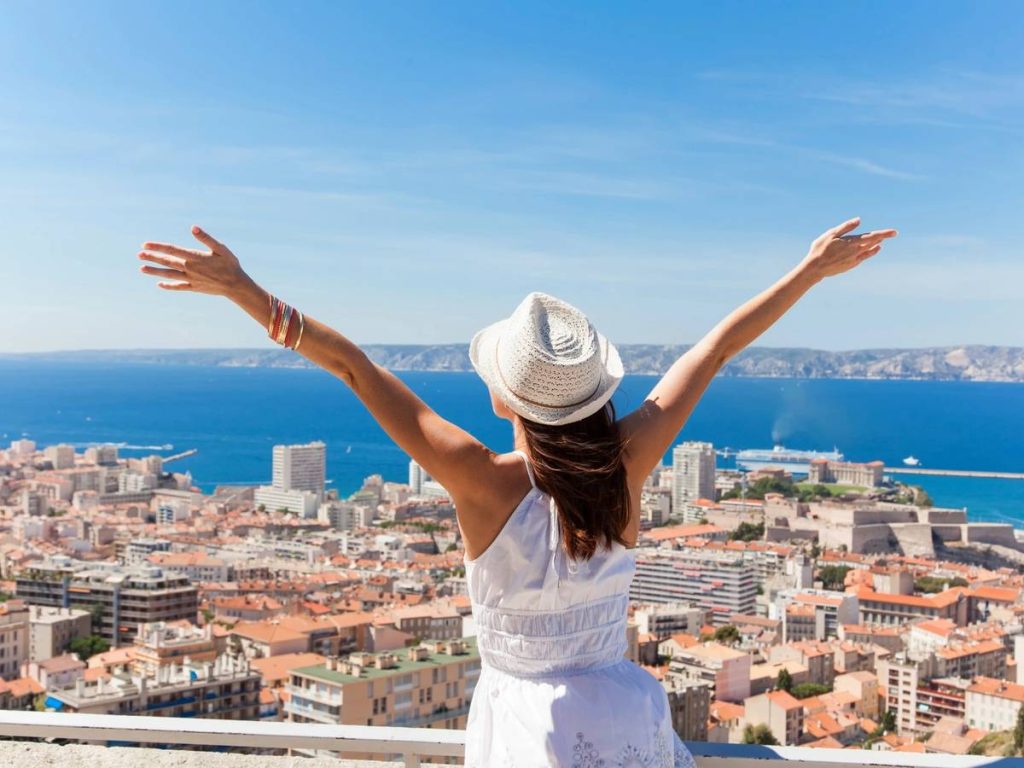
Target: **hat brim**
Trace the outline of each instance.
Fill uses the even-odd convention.
[[[469,358],[475,370],[489,387],[514,412],[527,420],[550,425],[562,425],[579,421],[595,413],[607,403],[620,383],[624,372],[618,351],[603,335],[595,331],[603,365],[601,382],[594,394],[584,402],[567,407],[548,407],[524,400],[519,397],[506,386],[497,368],[497,343],[509,320],[505,319],[489,325],[475,334],[470,343]]]

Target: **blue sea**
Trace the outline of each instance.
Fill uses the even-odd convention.
[[[199,452],[168,467],[191,472],[197,485],[208,490],[219,484],[270,482],[272,445],[322,440],[328,445],[328,476],[343,495],[356,490],[365,476],[379,472],[386,480],[406,481],[408,458],[388,439],[349,390],[333,377],[318,370],[111,364],[0,360],[0,444],[25,436],[44,446],[65,441],[82,447],[99,441],[123,444],[122,455],[171,454],[194,448]],[[1013,384],[944,382],[720,378],[713,382],[679,438],[712,441],[718,448],[770,448],[775,441],[797,449],[841,450],[850,461],[880,460],[895,467],[911,453],[926,467],[1024,472],[1024,386]],[[511,449],[511,427],[493,416],[484,384],[472,373],[401,373],[408,385],[445,417],[462,426],[497,451]],[[1024,481],[907,476],[902,479],[923,485],[939,506],[967,507],[971,520],[1009,522],[1024,528]],[[657,380],[649,376],[626,376],[613,401],[620,415],[637,406]]]

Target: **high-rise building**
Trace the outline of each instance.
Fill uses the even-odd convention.
[[[273,450],[273,477],[271,486],[261,486],[255,491],[254,502],[269,511],[286,510],[306,518],[315,517],[319,505],[324,497],[325,483],[326,445],[320,441],[302,445],[276,445]]]
[[[279,490],[290,491],[308,491],[322,496],[324,492],[325,478],[326,445],[320,441],[302,445],[276,445],[273,450],[273,487]]]
[[[409,478],[408,483],[414,495],[421,494],[423,482],[430,478],[419,464],[414,460],[410,460],[409,465]]]
[[[712,443],[688,441],[677,445],[673,450],[672,501],[673,513],[678,513],[683,507],[685,503],[703,498],[714,501],[716,493],[715,481],[716,455]]]
[[[54,468],[59,470],[73,468],[75,465],[75,452],[73,446],[65,444],[60,444],[47,447],[44,452],[45,457],[50,461]]]

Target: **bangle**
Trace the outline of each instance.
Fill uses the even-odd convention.
[[[296,349],[301,341],[304,328],[304,318],[302,313],[270,294],[269,301],[270,314],[267,326],[268,337],[279,345]],[[295,336],[294,344],[288,344],[289,340],[293,335],[292,331],[297,319],[298,323],[298,332]]]
[[[298,312],[299,320],[299,330],[297,338],[293,347],[291,348],[296,351],[297,351],[302,340],[303,333],[304,329],[304,316],[302,312]]]

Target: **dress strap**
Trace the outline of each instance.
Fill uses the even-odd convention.
[[[537,487],[534,475],[533,470],[528,457],[525,452],[518,450],[514,450],[513,453],[517,454],[523,459],[531,485],[535,490]]]

